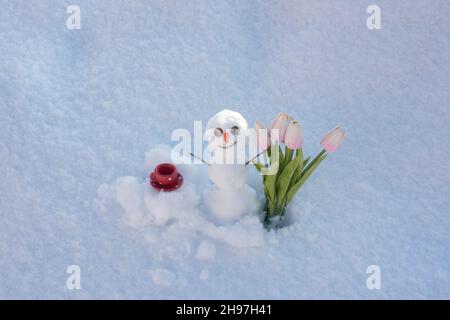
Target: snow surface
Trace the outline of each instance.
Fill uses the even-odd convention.
[[[450,3],[444,0],[392,1],[306,1],[81,1],[82,30],[66,29],[66,8],[72,1],[0,1],[0,298],[194,298],[450,298],[450,151],[448,147],[450,114]],[[193,129],[193,120],[206,120],[225,107],[240,111],[251,125],[258,119],[268,124],[276,113],[284,110],[302,122],[305,133],[305,154],[316,154],[321,137],[337,124],[348,130],[348,138],[341,149],[327,158],[297,196],[288,211],[290,225],[276,232],[264,232],[257,216],[248,216],[231,225],[220,225],[211,221],[202,206],[202,190],[210,184],[204,166],[181,167],[186,183],[177,193],[157,194],[148,188],[145,180],[154,163],[166,158],[172,130],[179,128]],[[382,30],[366,29],[366,7],[376,2],[382,9]],[[381,267],[381,290],[368,290],[366,268],[374,264]],[[67,266],[81,266],[81,290],[66,289]],[[249,184],[261,194],[260,177],[250,169]]]

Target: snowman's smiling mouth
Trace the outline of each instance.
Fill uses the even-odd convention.
[[[223,149],[227,149],[232,146],[235,145],[236,145],[237,141],[233,141],[235,142],[227,146],[223,146],[219,145],[219,147]]]

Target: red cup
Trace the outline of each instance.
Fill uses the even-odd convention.
[[[163,186],[166,186],[171,184],[175,182],[178,176],[178,172],[175,165],[174,165],[170,163],[162,163],[157,166],[154,171],[150,175],[151,180],[155,181],[159,184]]]

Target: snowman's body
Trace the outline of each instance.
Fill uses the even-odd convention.
[[[247,180],[248,170],[247,166],[240,164],[211,164],[208,168],[208,175],[210,179],[219,189],[224,190],[238,190],[245,186]]]
[[[204,202],[206,206],[215,217],[222,222],[232,222],[237,220],[246,214],[254,213],[258,208],[258,204],[255,190],[246,184],[248,172],[248,166],[244,163],[222,163],[211,163],[208,168],[208,176],[215,185],[206,191],[204,197]],[[248,127],[247,123],[243,117],[239,113],[229,110],[223,110],[208,121],[207,129],[216,130],[213,143],[208,146],[211,149],[221,148],[220,151],[225,154],[226,158],[233,159],[234,157],[226,157],[228,155],[233,155],[238,152],[245,152],[245,146],[241,145],[245,139],[239,141],[236,137],[240,134],[244,135]]]

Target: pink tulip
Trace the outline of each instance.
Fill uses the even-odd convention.
[[[255,125],[256,136],[257,142],[258,152],[262,152],[268,149],[270,145],[270,138],[267,130],[262,122],[258,121],[257,121]]]
[[[324,136],[320,143],[327,152],[335,152],[341,145],[346,136],[346,134],[344,130],[339,127],[336,127]]]
[[[287,147],[294,150],[299,149],[302,147],[304,139],[303,133],[303,129],[298,121],[293,121],[288,125],[285,136],[285,141],[286,147]]]
[[[272,129],[277,129],[279,133],[278,135],[274,134],[272,138],[275,140],[283,143],[285,138],[285,134],[288,126],[292,119],[290,116],[285,113],[279,113],[275,118],[273,121],[272,125]]]

